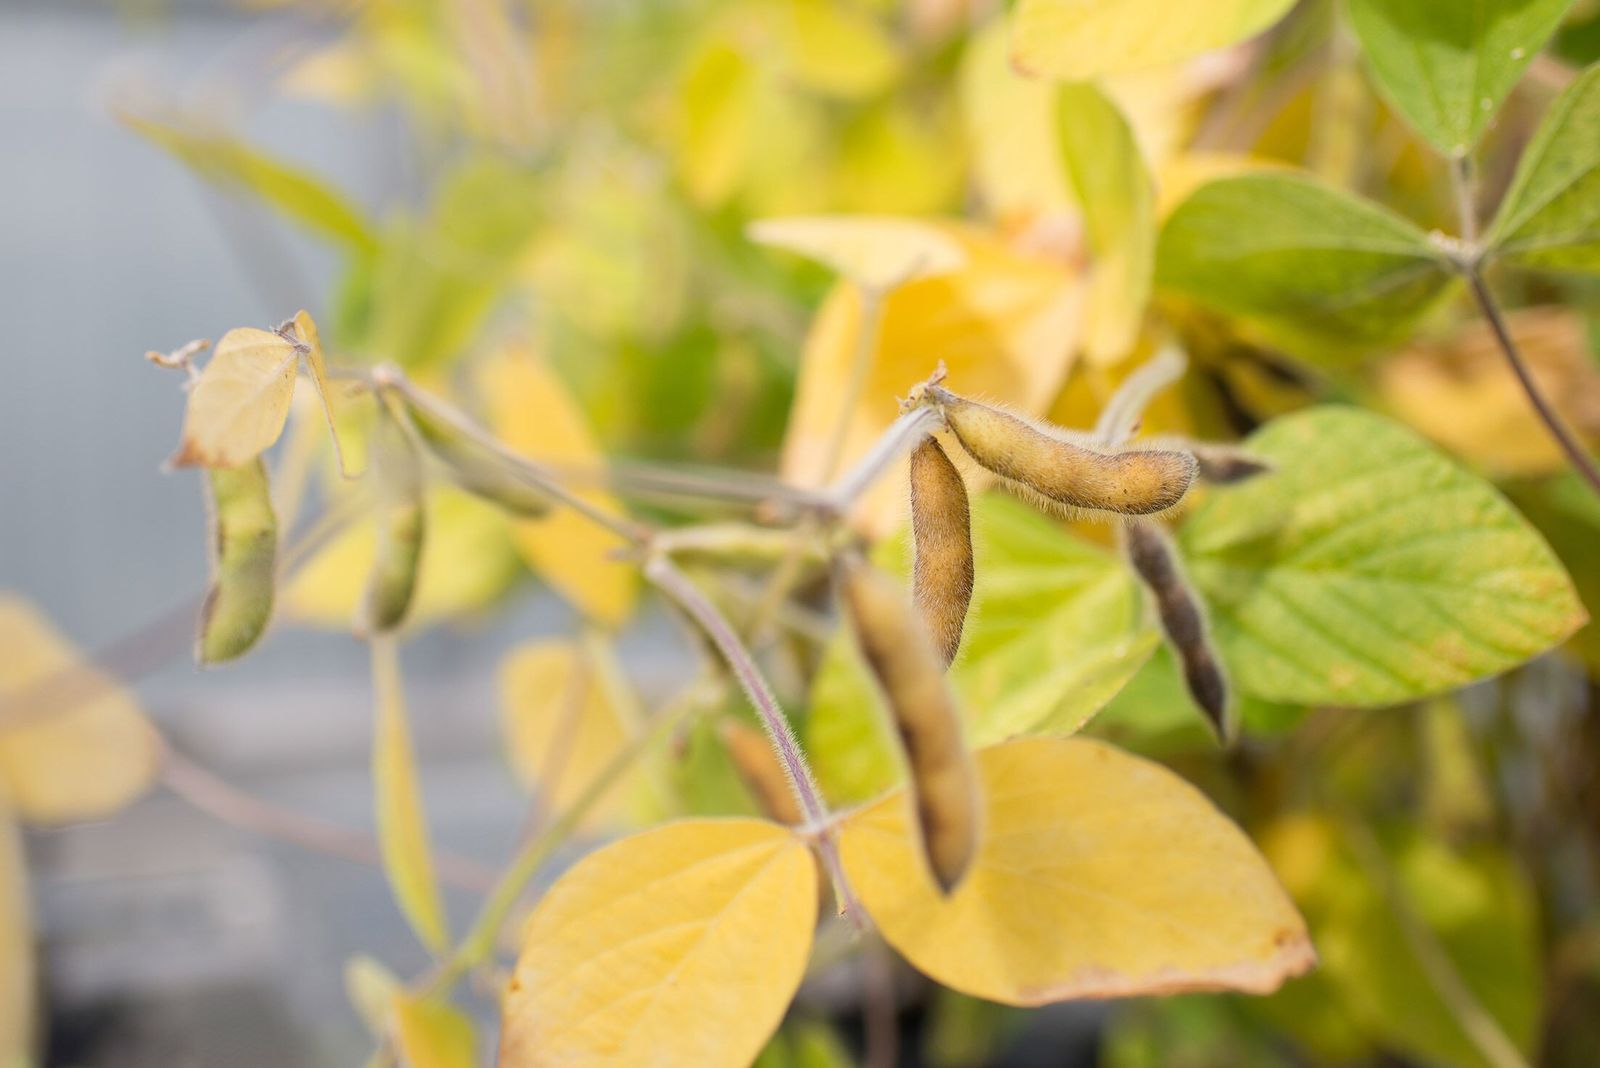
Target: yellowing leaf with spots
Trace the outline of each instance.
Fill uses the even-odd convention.
[[[495,506],[449,486],[431,489],[425,502],[428,543],[422,558],[407,626],[419,627],[483,609],[505,591],[519,570],[506,519]],[[281,614],[305,624],[344,629],[351,628],[376,556],[377,529],[373,520],[364,517],[331,541],[296,572],[280,596]]]
[[[417,767],[406,710],[397,651],[393,637],[373,638],[371,645],[375,714],[372,756],[375,816],[384,869],[397,903],[421,942],[430,950],[440,954],[448,945],[449,937],[443,904],[435,874]]]
[[[534,909],[523,931],[521,955],[503,1005],[501,1068],[541,1068],[548,1065],[603,1064],[620,1068],[742,1068],[751,1062],[777,1028],[803,976],[817,915],[817,868],[809,848],[786,829],[762,820],[737,819],[678,821],[623,839],[584,858],[563,875]]]
[[[983,750],[977,757],[986,798],[985,835],[965,881],[948,897],[941,895],[919,859],[905,796],[901,791],[846,819],[840,845],[846,874],[886,939],[922,972],[955,990],[1006,1004],[1035,1005],[1070,999],[1155,995],[1207,990],[1270,991],[1316,962],[1303,920],[1250,840],[1193,787],[1159,765],[1084,739],[1026,739]]]
[[[816,486],[827,480],[834,435],[843,429],[840,471],[865,454],[898,414],[897,398],[928,377],[940,359],[947,363],[951,388],[1033,414],[1043,413],[1066,375],[1075,346],[1082,289],[1077,273],[1057,261],[1015,250],[991,234],[952,226],[947,231],[967,253],[966,267],[899,287],[885,297],[876,331],[863,321],[861,296],[856,286],[845,284],[833,289],[816,316],[805,344],[796,397],[785,439],[782,475],[799,485]],[[868,495],[857,519],[868,531],[886,535],[904,518],[907,491],[904,470],[895,470]],[[843,412],[842,384],[849,381],[865,328],[874,337],[859,402]]]
[[[270,331],[240,327],[226,333],[190,391],[180,447],[170,462],[175,466],[231,467],[252,459],[274,443],[282,432],[291,404],[300,351],[296,343]]]
[[[1587,616],[1564,569],[1542,536],[1489,484],[1465,470],[1402,426],[1356,407],[1323,406],[1272,421],[1245,442],[1249,452],[1273,464],[1273,474],[1213,493],[1186,519],[1178,534],[1188,577],[1210,606],[1213,637],[1240,691],[1265,699],[1311,705],[1382,706],[1438,694],[1502,672],[1561,643]]]
[[[866,289],[886,290],[919,278],[944,274],[961,267],[967,261],[964,249],[953,237],[936,226],[910,219],[878,216],[811,216],[758,220],[748,228],[749,237],[754,241],[811,258]]]
[[[33,942],[27,873],[20,834],[6,812],[0,812],[0,1064],[24,1066],[31,1063],[34,1019],[34,989]]]
[[[105,817],[140,795],[155,776],[158,742],[132,695],[88,664],[33,606],[19,596],[0,593],[0,722],[0,806],[9,807],[27,822],[50,824]]]
[[[1167,0],[1021,0],[1014,11],[1012,27],[1012,60],[1021,72],[1068,81],[1085,81],[1108,75],[1145,70],[1236,43],[1266,29],[1293,6],[1294,0],[1211,0],[1207,3],[1175,4]]]
[[[628,741],[633,732],[597,652],[569,641],[542,641],[525,644],[512,651],[502,663],[499,674],[500,706],[509,759],[520,782],[537,792],[546,811],[565,812]],[[631,793],[632,775],[620,776],[592,811],[591,822],[605,823],[619,817]]]
[[[620,516],[623,508],[610,493],[583,483],[603,477],[605,459],[583,413],[558,377],[532,351],[514,346],[502,350],[480,370],[478,382],[494,434],[511,449],[575,481],[577,495],[597,509]],[[547,517],[517,521],[512,527],[515,545],[528,564],[553,588],[589,619],[615,628],[632,612],[636,591],[635,567],[613,557],[627,542],[569,507],[560,507]]]

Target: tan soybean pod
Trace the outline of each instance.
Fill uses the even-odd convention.
[[[1182,667],[1185,683],[1194,701],[1202,710],[1219,740],[1230,741],[1233,730],[1227,681],[1209,637],[1200,599],[1183,576],[1176,554],[1163,531],[1150,522],[1131,523],[1126,532],[1125,548],[1129,561],[1155,598],[1161,626]]]
[[[979,787],[973,762],[964,742],[960,713],[943,673],[943,663],[928,633],[900,587],[852,552],[841,559],[839,571],[840,590],[861,650],[880,687],[893,716],[908,766],[911,792],[926,857],[937,882],[948,894],[959,882],[976,854],[979,835]]]
[[[955,659],[974,588],[975,575],[969,500],[963,478],[936,439],[929,437],[913,451],[910,460],[910,484],[914,558],[913,581],[914,599],[946,667]]]
[[[741,781],[752,796],[762,814],[779,823],[795,827],[805,821],[789,778],[778,759],[764,731],[739,720],[725,719],[718,724],[718,734]]]
[[[1168,510],[1180,502],[1196,478],[1197,464],[1192,454],[1178,449],[1101,447],[1069,438],[1064,430],[1043,427],[996,408],[957,395],[938,387],[930,387],[927,394],[939,405],[953,434],[977,463],[1005,479],[1069,508],[1126,515],[1150,515]]]

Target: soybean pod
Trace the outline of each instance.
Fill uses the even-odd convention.
[[[1161,627],[1181,665],[1187,688],[1220,740],[1226,741],[1233,735],[1227,682],[1209,637],[1200,599],[1185,580],[1175,553],[1165,533],[1153,524],[1138,521],[1127,528],[1124,544],[1129,561],[1155,599]]]
[[[975,575],[969,500],[963,478],[938,441],[930,437],[921,443],[910,457],[910,487],[914,558],[913,581],[914,599],[945,667],[955,660],[974,588]]]
[[[939,886],[948,894],[959,883],[976,854],[979,836],[979,786],[974,764],[964,742],[961,717],[944,675],[941,657],[901,588],[852,552],[840,558],[838,584],[860,648],[891,712],[907,762],[916,819],[926,860]]]
[[[1032,421],[952,393],[938,386],[929,386],[926,393],[938,405],[957,440],[976,462],[1009,482],[1071,509],[1128,516],[1152,515],[1172,508],[1182,500],[1197,476],[1197,461],[1188,451],[1166,448],[1125,448],[1097,445],[1088,437]]]

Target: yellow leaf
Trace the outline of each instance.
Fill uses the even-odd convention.
[[[26,821],[49,824],[104,817],[144,792],[156,772],[158,742],[132,695],[84,661],[70,644],[22,597],[0,593],[0,720],[0,797]],[[7,703],[24,695],[41,703]]]
[[[755,131],[754,117],[759,89],[760,71],[742,53],[736,43],[719,34],[704,41],[690,59],[680,79],[675,117],[676,159],[682,180],[695,202],[713,208],[730,198],[741,184],[753,159],[751,144]]]
[[[546,810],[565,812],[601,770],[630,739],[632,732],[592,657],[581,646],[564,640],[526,643],[511,652],[502,663],[499,676],[501,714],[509,758],[516,775],[525,786],[539,791]],[[604,823],[619,818],[632,791],[633,776],[622,776],[591,811],[591,822]]]
[[[514,450],[560,473],[575,476],[578,496],[600,510],[621,516],[621,506],[607,491],[585,486],[581,480],[602,477],[606,461],[579,407],[549,368],[533,352],[515,345],[500,352],[482,368],[478,380],[492,429],[500,440]],[[553,588],[590,619],[614,628],[632,612],[636,591],[635,567],[612,557],[627,542],[571,509],[563,506],[544,518],[515,521],[512,528],[515,545],[529,565]]]
[[[809,847],[788,831],[764,820],[686,820],[643,832],[596,851],[571,868],[537,905],[524,930],[521,955],[503,1005],[502,1068],[587,1064],[697,1068],[739,1068],[750,1063],[777,1027],[803,976],[817,914],[818,875]]]
[[[229,331],[220,342],[190,392],[180,448],[170,461],[175,466],[231,467],[252,459],[274,443],[282,432],[292,399],[299,354],[296,344],[273,332],[251,328],[240,328]]]
[[[1486,471],[1499,476],[1534,476],[1563,470],[1566,459],[1537,418],[1488,325],[1476,320],[1440,343],[1418,343],[1380,365],[1377,380],[1385,406],[1431,438]],[[1507,324],[1538,384],[1570,427],[1591,442],[1600,440],[1600,370],[1591,357],[1587,324],[1579,313],[1567,308],[1541,307],[1510,312]]]
[[[798,85],[816,92],[851,99],[879,94],[899,75],[905,63],[894,41],[866,14],[830,0],[780,0],[767,16],[779,25],[784,61],[784,73]]]
[[[1026,74],[1068,81],[1085,81],[1108,75],[1145,70],[1242,41],[1272,25],[1295,0],[1213,0],[1207,3],[1175,4],[1165,0],[1021,0],[1014,11],[1012,27],[1012,60]]]
[[[1051,84],[1019,75],[1010,64],[1005,23],[997,19],[970,40],[961,68],[960,90],[967,135],[973,147],[976,181],[991,214],[1004,230],[1017,230],[1041,216],[1076,212],[1076,204],[1054,134],[1056,93]]]
[[[375,1038],[387,1033],[392,1004],[396,996],[403,988],[401,982],[384,964],[369,956],[358,954],[346,960],[343,977],[346,996],[368,1030]]]
[[[449,937],[444,909],[435,875],[420,786],[402,689],[395,639],[384,637],[371,641],[375,714],[372,770],[375,794],[374,808],[384,868],[397,903],[422,943],[436,954],[448,947]]]
[[[326,364],[326,356],[320,340],[320,334],[310,314],[302,309],[294,316],[293,323],[297,336],[306,347],[305,358],[313,385],[323,410],[340,472],[348,477],[352,471],[347,465],[334,408],[334,392],[330,385]]]
[[[31,1064],[33,1051],[34,991],[33,941],[27,875],[20,834],[7,813],[0,810],[0,1065],[21,1067]]]
[[[1060,263],[1016,251],[989,234],[951,226],[946,231],[963,247],[969,261],[961,270],[899,287],[887,296],[860,402],[850,411],[842,411],[841,384],[849,381],[863,326],[861,297],[855,285],[837,286],[822,305],[807,338],[783,453],[783,476],[799,485],[816,486],[824,481],[833,436],[844,421],[841,471],[865,454],[898,413],[897,398],[928,376],[941,358],[948,366],[952,388],[1037,415],[1044,410],[1066,376],[1074,349],[1082,291],[1078,275]],[[903,467],[890,472],[867,497],[857,519],[870,533],[887,534],[897,527],[905,514],[906,478]]]
[[[1312,966],[1316,958],[1301,917],[1249,839],[1196,790],[1162,767],[1090,740],[1034,738],[993,747],[977,754],[987,796],[986,837],[964,883],[946,899],[921,864],[902,791],[847,819],[840,846],[846,873],[887,940],[922,972],[959,991],[1006,1004],[1033,1005],[1075,998],[1136,996],[1227,989],[1263,994]]]
[[[887,290],[915,279],[943,274],[959,269],[966,261],[966,253],[955,239],[938,227],[910,219],[876,216],[806,216],[759,220],[747,227],[750,240],[805,256],[868,289]]]
[[[426,503],[427,552],[423,554],[414,598],[406,621],[414,628],[483,609],[505,590],[518,571],[507,522],[496,507],[453,487],[440,487],[429,492]],[[331,541],[294,574],[281,596],[282,614],[301,623],[347,630],[352,625],[376,556],[376,528],[373,519],[362,519]]]
[[[394,999],[395,1043],[402,1068],[473,1068],[477,1063],[474,1033],[471,1022],[462,1012],[451,1005],[419,997],[400,995]]]

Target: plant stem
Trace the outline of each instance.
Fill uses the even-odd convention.
[[[722,689],[703,680],[688,689],[659,713],[593,776],[576,799],[533,838],[524,843],[495,884],[489,898],[456,949],[440,970],[425,982],[426,993],[439,993],[491,955],[496,936],[529,883],[593,808],[651,744],[681,722],[717,699]]]
[[[814,833],[817,849],[835,885],[844,912],[858,930],[865,930],[864,914],[850,887],[839,856],[830,813],[791,726],[753,658],[725,617],[673,563],[658,554],[646,561],[645,576],[689,615],[717,648],[760,717],[807,822],[807,829]]]
[[[1347,838],[1359,862],[1379,886],[1414,958],[1436,993],[1455,1018],[1468,1039],[1487,1063],[1496,1068],[1529,1068],[1529,1063],[1467,985],[1434,934],[1415,913],[1405,892],[1375,836],[1362,823],[1347,821]]]
[[[1600,494],[1600,469],[1542,392],[1511,334],[1501,311],[1483,279],[1479,268],[1474,264],[1466,270],[1467,281],[1506,358],[1534,409],[1573,466],[1596,494]]]
[[[358,863],[377,866],[382,863],[379,845],[366,835],[266,802],[242,791],[208,769],[187,758],[162,739],[159,752],[161,782],[175,794],[198,809],[231,826],[306,849]],[[435,858],[441,881],[480,894],[494,885],[494,871],[476,861],[440,852]]]
[[[931,407],[919,406],[903,413],[888,427],[869,453],[831,487],[828,494],[833,509],[843,512],[870,487],[890,464],[908,453],[932,432],[941,416]]]
[[[1482,267],[1482,251],[1478,246],[1478,227],[1470,158],[1462,157],[1453,161],[1450,171],[1456,196],[1460,227],[1465,248],[1464,254],[1457,257],[1457,267],[1463,274],[1481,311],[1536,413],[1572,465],[1596,493],[1600,495],[1600,469],[1543,393],[1513,338],[1502,312],[1483,278]]]
[[[513,451],[459,410],[414,385],[398,367],[383,364],[371,377],[376,389],[393,389],[405,397],[407,401],[426,411],[493,455],[518,479],[548,495],[636,546],[642,545],[649,540],[650,530],[637,522],[617,516],[567,489],[547,467]]]

